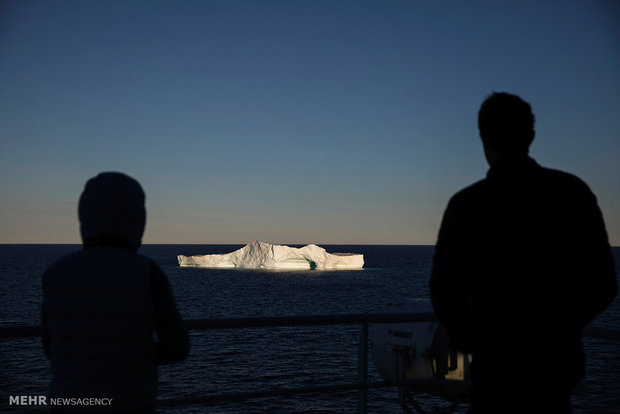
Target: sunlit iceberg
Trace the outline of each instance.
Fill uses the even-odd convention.
[[[347,253],[328,253],[325,249],[313,244],[299,248],[295,248],[283,245],[278,245],[257,241],[253,241],[242,248],[228,254],[214,254],[190,256],[178,255],[179,266],[214,268],[239,268],[262,269],[358,269],[364,266],[363,254]]]

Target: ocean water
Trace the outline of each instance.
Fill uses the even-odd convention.
[[[369,313],[382,312],[388,303],[410,298],[429,298],[427,284],[433,252],[433,246],[324,246],[328,252],[352,252],[365,254],[365,269],[349,271],[277,271],[181,268],[177,265],[176,254],[188,255],[230,252],[242,246],[232,245],[144,245],[139,252],[155,259],[168,275],[182,318],[203,318]],[[360,332],[359,324],[330,326],[235,329],[191,332],[191,354],[183,363],[160,367],[160,398],[196,397],[216,394],[355,382],[357,375],[357,348]],[[42,271],[57,257],[81,247],[76,245],[0,245],[0,325],[39,324]],[[0,339],[0,412],[44,412],[45,408],[9,406],[9,395],[45,395],[50,375],[48,363],[43,354],[39,338]],[[587,359],[587,375],[573,396],[574,413],[620,413],[620,343],[609,340],[585,338],[584,342]],[[189,406],[158,409],[162,413],[356,413],[356,390],[337,393],[270,398],[206,406]],[[368,413],[401,413],[395,388],[368,391]],[[620,299],[616,298],[611,307],[594,321],[593,325],[620,330]],[[437,397],[421,394],[415,397],[427,409],[447,404]],[[381,380],[370,359],[369,367],[370,380]],[[620,248],[613,248],[617,270],[620,275]],[[547,376],[552,382],[554,373],[541,371],[533,374]],[[515,390],[515,398],[527,391],[526,385],[523,390]],[[456,412],[465,413],[468,406],[462,405]]]

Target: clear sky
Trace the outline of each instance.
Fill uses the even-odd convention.
[[[205,1],[0,1],[0,243],[79,243],[76,203],[86,180],[102,171],[122,171],[141,181],[146,193],[148,217],[144,243],[245,243],[253,239],[279,243],[434,244],[445,204],[455,191],[483,177],[487,169],[477,133],[476,115],[481,101],[492,91],[512,91],[531,103],[537,119],[537,136],[530,154],[543,165],[571,172],[586,180],[599,199],[612,244],[620,245],[620,1],[605,1]]]

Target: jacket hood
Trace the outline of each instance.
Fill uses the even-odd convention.
[[[122,173],[114,172],[103,172],[87,181],[79,200],[78,209],[81,236],[84,244],[99,240],[117,240],[122,244],[127,244],[136,251],[140,246],[146,222],[145,195],[139,183],[134,179]]]

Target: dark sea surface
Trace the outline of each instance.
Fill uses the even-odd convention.
[[[139,249],[141,253],[157,261],[169,277],[180,313],[185,319],[206,318],[370,313],[382,312],[388,303],[410,298],[429,298],[427,285],[434,247],[430,246],[322,246],[329,252],[351,252],[364,254],[365,266],[363,270],[339,271],[282,271],[180,268],[177,263],[176,254],[190,255],[231,252],[242,245],[147,245]],[[191,353],[187,360],[179,364],[160,367],[160,398],[195,397],[233,392],[262,391],[274,388],[350,383],[357,381],[357,349],[360,333],[360,325],[260,328],[191,332]],[[0,325],[38,325],[41,299],[41,273],[55,258],[81,247],[77,245],[0,245]],[[43,354],[39,338],[0,339],[0,412],[44,412],[45,408],[27,407],[9,407],[9,395],[45,395],[50,376],[48,363]],[[620,343],[609,340],[585,338],[584,342],[587,358],[587,377],[578,387],[573,398],[574,413],[620,413]],[[190,406],[158,409],[162,413],[356,413],[356,390],[338,393],[269,398],[210,406]],[[368,413],[401,413],[395,388],[368,391]],[[611,307],[594,321],[593,326],[620,329],[620,299],[616,298]],[[442,400],[430,395],[417,395],[418,401],[426,408],[447,405]],[[370,380],[381,380],[370,358],[369,366]],[[554,373],[541,370],[533,374],[554,380]],[[620,248],[612,248],[619,274]],[[528,391],[525,383],[522,390],[515,390],[515,398]],[[462,405],[456,412],[465,413],[468,406]],[[509,376],[511,367],[507,362],[504,372]]]

